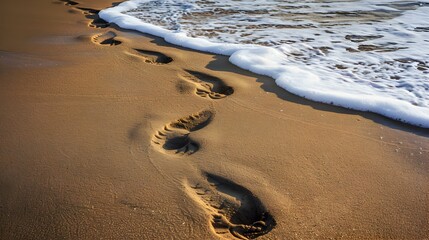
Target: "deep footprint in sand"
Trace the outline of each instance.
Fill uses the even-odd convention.
[[[186,70],[187,74],[183,74],[182,77],[185,80],[192,83],[196,86],[196,93],[198,96],[211,98],[212,99],[220,99],[225,97],[234,93],[234,89],[226,84],[220,79],[216,77],[212,76],[196,71]]]
[[[67,6],[74,6],[79,4],[79,3],[74,1],[68,0],[58,0],[63,3]]]
[[[187,193],[197,202],[203,205],[212,217],[210,221],[215,233],[224,238],[247,239],[253,239],[266,234],[272,230],[275,226],[276,222],[271,214],[267,210],[259,199],[251,192],[247,189],[225,178],[212,174],[206,173],[206,182],[197,184],[192,186],[188,184],[186,185]]]
[[[136,56],[144,60],[145,63],[157,65],[162,65],[167,64],[173,61],[174,60],[170,57],[164,54],[159,52],[146,50],[140,49],[134,49],[133,48],[134,52],[126,52],[129,54],[133,56]]]
[[[112,46],[121,44],[122,42],[115,39],[115,38],[117,35],[113,32],[110,31],[105,33],[93,36],[92,38],[92,42],[102,45],[107,45]]]
[[[164,152],[185,155],[185,154],[189,155],[195,153],[199,149],[199,145],[189,137],[189,134],[202,128],[209,124],[213,116],[212,112],[208,110],[204,110],[195,114],[185,117],[179,119],[164,126],[162,130],[156,132],[152,139],[153,144],[157,147]]]
[[[97,28],[105,28],[110,26],[110,24],[99,17],[98,12],[99,14],[100,10],[89,8],[85,8],[77,7],[77,9],[81,10],[86,17],[87,18],[91,20],[92,20],[89,24],[88,26],[90,27]]]

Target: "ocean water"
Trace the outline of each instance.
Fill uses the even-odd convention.
[[[115,7],[101,11],[100,16],[107,21],[116,23],[121,27],[140,31],[162,37],[168,42],[194,49],[218,54],[229,55],[232,63],[247,70],[272,77],[279,86],[290,92],[308,99],[353,109],[374,112],[406,123],[429,128],[429,1],[343,0],[296,1],[292,0],[186,0],[129,0]]]

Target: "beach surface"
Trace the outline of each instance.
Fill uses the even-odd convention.
[[[214,55],[173,46],[156,37],[121,29],[98,18],[97,11],[112,6],[112,2],[104,0],[52,1],[22,1],[4,0],[1,10],[0,65],[0,239],[238,239],[242,238],[279,239],[428,239],[429,232],[429,130],[408,125],[374,114],[355,111],[314,102],[295,96],[278,87],[272,79],[251,73],[232,65],[226,56]]]

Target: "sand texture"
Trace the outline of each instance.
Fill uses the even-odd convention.
[[[0,68],[0,239],[328,239],[429,239],[429,131],[405,125],[374,114],[364,113],[312,102],[292,95],[276,86],[272,79],[247,72],[230,64],[227,58],[173,46],[155,37],[121,29],[98,18],[98,10],[112,6],[112,2],[101,0],[53,1],[49,0],[27,1],[4,0],[1,7]]]

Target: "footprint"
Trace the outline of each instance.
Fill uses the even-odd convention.
[[[105,33],[93,36],[92,38],[92,42],[103,45],[108,45],[112,46],[121,44],[123,42],[114,39],[117,35],[113,32],[110,31]]]
[[[86,17],[87,18],[92,20],[89,24],[90,27],[97,28],[105,28],[110,26],[110,24],[99,17],[98,12],[99,14],[100,10],[93,9],[91,8],[87,8],[77,7],[77,9],[81,10]]]
[[[60,0],[61,3],[62,1],[65,5],[70,6],[74,6],[79,4],[79,3],[74,1],[68,0]]]
[[[154,51],[151,51],[139,49],[134,49],[135,51],[135,53],[129,53],[129,54],[137,56],[141,58],[147,63],[151,64],[160,65],[167,64],[173,61],[174,60],[170,57],[162,53]]]
[[[172,152],[176,154],[187,154],[189,155],[195,153],[199,149],[199,145],[190,138],[189,134],[202,128],[209,124],[213,116],[212,112],[208,110],[204,110],[195,114],[179,119],[164,126],[164,128],[156,133],[152,139],[153,144],[159,147],[163,150],[168,152]]]
[[[196,94],[202,97],[208,97],[212,99],[220,99],[232,94],[233,94],[234,90],[232,87],[228,86],[220,79],[216,77],[212,76],[196,71],[186,70],[187,74],[183,75],[182,78],[192,83],[196,86]]]
[[[206,210],[210,213],[212,217],[210,222],[216,234],[226,238],[241,239],[253,239],[268,233],[275,227],[276,223],[273,217],[266,209],[260,200],[247,189],[227,179],[210,173],[206,173],[207,182],[191,186],[187,183],[186,187],[188,194],[199,203],[204,205]]]

